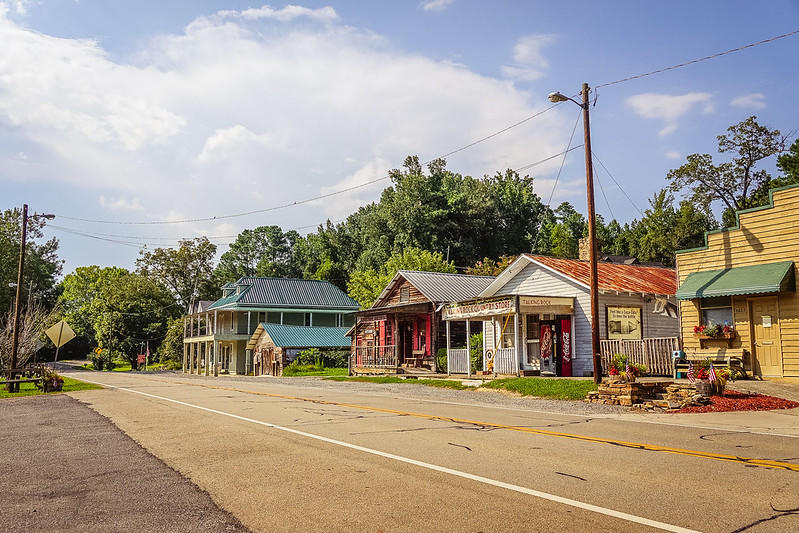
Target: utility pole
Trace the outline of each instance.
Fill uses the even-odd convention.
[[[590,133],[589,106],[589,87],[587,83],[582,84],[582,103],[564,95],[559,92],[555,92],[548,95],[548,99],[553,103],[562,102],[569,100],[581,107],[583,112],[585,159],[587,192],[588,224],[588,234],[590,250],[590,303],[593,373],[595,383],[600,383],[602,376],[599,324],[598,282],[597,261],[597,247],[596,234],[592,155]]]
[[[590,251],[590,295],[592,346],[594,382],[600,384],[602,375],[600,342],[599,323],[597,248],[595,214],[594,188],[589,111],[589,87],[587,83],[583,83],[582,90],[582,98],[584,133],[585,158],[587,189],[588,219],[588,232]]]
[[[17,392],[20,384],[11,383],[16,377],[16,371],[19,343],[19,335],[20,313],[23,280],[23,276],[27,230],[28,205],[24,203],[22,219],[20,249],[16,290],[12,345],[11,357],[8,380],[10,381],[7,387],[8,392]]]

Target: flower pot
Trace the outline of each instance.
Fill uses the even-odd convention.
[[[44,382],[44,393],[52,392],[61,391],[63,386],[63,381],[56,379],[52,379]]]
[[[713,393],[713,388],[712,384],[708,381],[702,380],[698,380],[695,384],[695,388],[697,393],[705,396],[711,396]]]

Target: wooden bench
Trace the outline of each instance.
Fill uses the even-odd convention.
[[[678,374],[687,372],[692,363],[695,368],[710,360],[714,367],[718,368],[737,369],[746,379],[746,372],[745,372],[742,358],[735,356],[724,356],[702,357],[695,355],[690,355],[683,359],[674,359],[674,371],[673,375],[674,379],[678,379]]]
[[[0,382],[0,387],[4,387],[10,384],[18,385],[22,383],[34,383],[37,388],[41,390],[43,387],[44,375],[44,367],[40,365],[36,365],[38,366],[13,369],[10,373],[11,375],[18,376],[13,379],[6,379]],[[6,371],[2,374],[8,376],[10,372]],[[14,387],[18,392],[19,388]]]
[[[409,366],[417,367],[421,366],[425,358],[425,350],[412,350],[412,356],[405,359],[405,364]]]

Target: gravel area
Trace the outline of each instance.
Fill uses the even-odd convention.
[[[229,376],[211,377],[183,374],[179,372],[163,372],[159,374],[185,379],[204,381],[233,386],[237,384],[281,384],[312,389],[321,389],[351,393],[379,394],[424,400],[478,404],[482,406],[490,406],[586,416],[601,414],[630,414],[630,410],[623,407],[589,403],[578,401],[560,400],[523,396],[507,391],[489,389],[459,390],[434,387],[409,383],[375,383],[351,381],[344,382],[328,380],[318,377],[305,377]]]
[[[209,531],[222,532],[248,532],[236,518],[216,505],[207,493],[144,449],[104,417],[67,395],[60,394],[0,400],[0,419],[2,426],[0,437],[0,512],[3,532],[92,531],[183,532]]]

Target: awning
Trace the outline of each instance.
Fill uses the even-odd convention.
[[[676,293],[676,297],[682,300],[723,296],[795,291],[794,264],[791,260],[773,263],[732,268],[710,271],[697,272],[689,274]]]

